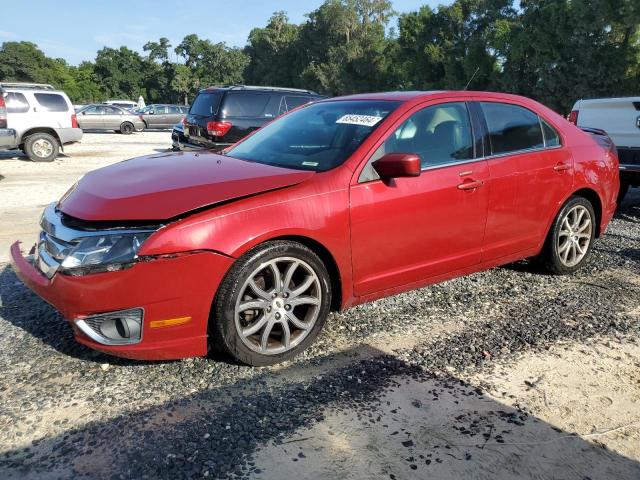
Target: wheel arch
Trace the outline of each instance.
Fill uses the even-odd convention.
[[[314,252],[321,260],[327,269],[330,279],[332,292],[331,311],[339,311],[342,303],[342,279],[338,265],[332,253],[321,243],[309,237],[298,235],[286,235],[272,238],[259,243],[264,243],[270,241],[281,240],[285,240],[299,243],[305,246]]]
[[[589,201],[592,205],[596,216],[596,232],[595,236],[600,238],[601,232],[601,228],[603,210],[602,201],[598,193],[594,190],[590,188],[585,187],[578,190],[573,193],[572,196],[576,196],[584,198]]]
[[[39,133],[43,133],[48,134],[54,137],[57,141],[60,147],[62,147],[62,143],[57,133],[54,128],[48,127],[35,127],[27,130],[23,133],[21,138],[20,145],[22,147],[28,137],[34,134]]]

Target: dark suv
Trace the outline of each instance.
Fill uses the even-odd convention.
[[[315,92],[305,90],[271,87],[241,86],[229,86],[227,87],[212,87],[201,90],[195,98],[184,121],[184,135],[189,143],[196,146],[219,150],[233,144],[280,115],[299,106],[324,98]]]

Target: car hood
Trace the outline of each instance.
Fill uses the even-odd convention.
[[[62,212],[72,217],[88,221],[135,221],[166,220],[203,207],[211,206],[215,204],[297,184],[313,176],[316,172],[295,170],[246,161],[211,153],[189,153],[183,152],[141,157],[121,162],[86,174],[71,191],[60,200],[58,207]]]

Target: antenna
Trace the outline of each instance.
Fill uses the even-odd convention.
[[[465,90],[466,91],[469,85],[473,80],[475,77],[475,76],[479,70],[479,67],[477,67],[473,74],[465,86],[463,90]]]

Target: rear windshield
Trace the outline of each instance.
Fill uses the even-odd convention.
[[[400,103],[392,101],[333,101],[312,104],[285,116],[267,125],[227,152],[229,156],[240,159],[301,170],[325,171],[341,165]]]
[[[222,110],[223,116],[228,117],[258,117],[262,116],[268,103],[271,98],[271,95],[258,93],[244,93],[229,93],[225,98]]]
[[[34,95],[39,104],[45,109],[50,112],[67,112],[69,109],[65,99],[60,95],[56,94],[42,93],[35,93]]]
[[[197,95],[190,109],[189,113],[193,115],[206,116],[212,116],[216,114],[220,100],[220,94],[215,92],[202,92]]]

